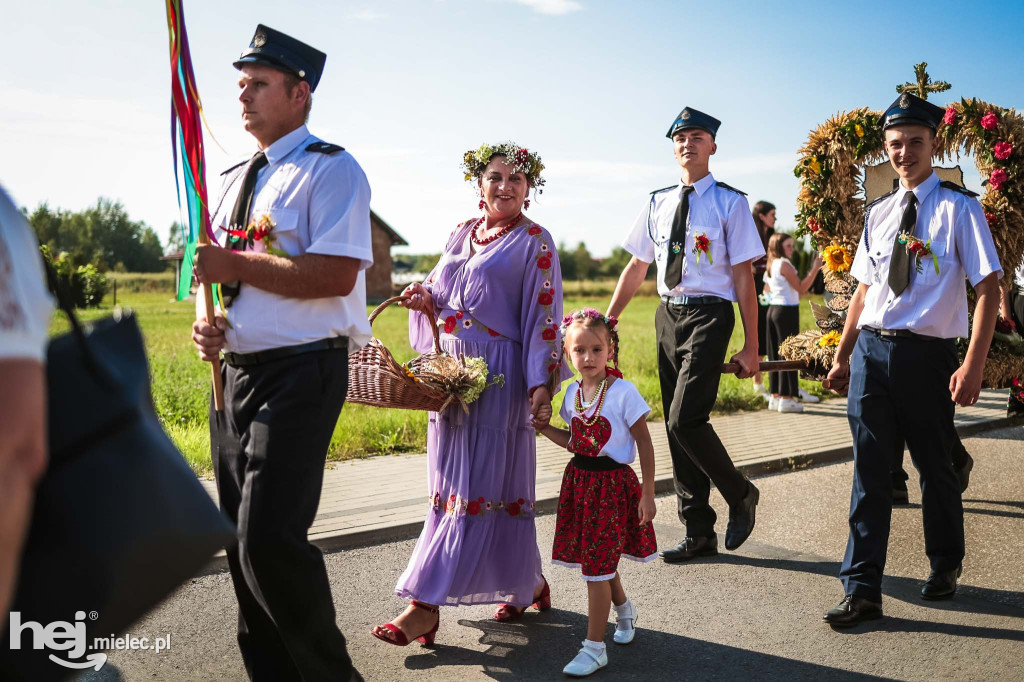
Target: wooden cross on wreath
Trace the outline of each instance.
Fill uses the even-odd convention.
[[[897,90],[898,94],[909,92],[916,95],[921,98],[927,100],[929,93],[942,92],[951,89],[951,84],[944,81],[938,81],[932,82],[926,70],[927,62],[922,62],[914,66],[915,75],[917,83],[906,83],[897,86]]]

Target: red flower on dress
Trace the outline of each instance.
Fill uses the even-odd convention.
[[[557,336],[557,332],[553,329],[547,328],[542,333],[542,339],[545,340],[550,341],[554,340]]]
[[[523,498],[519,498],[517,501],[519,505],[523,505],[525,502]]]
[[[501,335],[499,333],[492,329],[488,328],[488,332],[490,336],[495,337],[497,337]]]
[[[551,261],[549,257],[545,256],[539,258],[537,262],[537,266],[539,269],[546,270],[551,267]]]
[[[998,218],[994,214],[989,212],[985,212],[986,221],[990,227],[996,227],[998,224]]]
[[[548,373],[551,374],[555,372],[559,367],[559,363],[551,363],[548,367]]]
[[[532,236],[535,236],[541,233],[542,229],[538,226],[534,226],[528,229],[528,234]]]
[[[952,107],[948,107],[945,112],[943,120],[945,124],[950,125],[954,123],[957,114],[956,110]]]
[[[457,319],[462,319],[464,315],[463,312],[459,311],[455,315]]]
[[[538,298],[538,302],[542,305],[551,305],[553,302],[553,298],[550,294],[546,292],[542,292]]]
[[[480,511],[480,503],[477,501],[470,501],[467,506],[467,513],[471,515],[477,515]]]
[[[993,153],[996,159],[1000,160],[1004,160],[1008,158],[1012,155],[1013,151],[1012,145],[1006,142],[999,142],[994,145],[993,149]]]
[[[1004,169],[996,169],[991,172],[989,179],[989,184],[994,190],[999,191],[1007,180],[1007,175]]]
[[[485,502],[485,498],[481,496],[481,497],[478,498],[477,502],[481,504],[484,504]]]
[[[451,315],[445,318],[444,329],[446,333],[451,333],[455,329],[456,325],[456,320],[455,316]]]
[[[519,515],[520,511],[520,504],[517,502],[513,502],[508,505],[507,509],[510,516],[515,516]]]
[[[999,122],[998,116],[994,112],[990,111],[980,119],[980,124],[982,128],[988,131],[994,130],[997,126]]]

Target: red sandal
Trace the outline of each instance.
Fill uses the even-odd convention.
[[[411,642],[403,631],[393,623],[389,622],[375,628],[370,632],[374,637],[387,643],[398,646],[406,646]],[[413,599],[411,605],[438,615],[433,628],[421,635],[413,638],[413,641],[419,641],[426,645],[433,645],[439,626],[439,608]],[[387,631],[391,633],[393,637],[386,636]]]
[[[494,620],[505,622],[517,620],[520,618],[528,607],[519,607],[506,603],[500,603],[494,615]],[[549,584],[544,578],[544,586],[539,596],[531,606],[536,608],[543,613],[551,608],[551,601]]]

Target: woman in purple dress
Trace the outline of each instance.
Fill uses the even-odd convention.
[[[543,185],[541,158],[510,142],[466,152],[463,165],[466,179],[478,182],[484,216],[460,224],[450,237],[442,257],[425,282],[409,286],[404,305],[410,309],[410,341],[418,352],[432,351],[431,323],[441,327],[441,348],[452,355],[485,358],[491,376],[504,375],[504,386],[487,388],[466,415],[459,405],[430,415],[428,429],[428,511],[421,534],[406,569],[396,585],[396,594],[412,603],[395,621],[374,628],[373,635],[386,642],[403,646],[414,640],[432,643],[439,624],[439,606],[499,603],[496,620],[515,620],[530,604],[544,610],[550,607],[550,592],[542,574],[534,518],[536,458],[536,434],[530,422],[570,374],[561,362],[562,290],[559,264],[551,234],[522,215],[530,188]]]

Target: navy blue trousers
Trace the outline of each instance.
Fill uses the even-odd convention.
[[[932,570],[943,571],[958,567],[964,556],[964,523],[960,489],[952,466],[951,451],[956,436],[953,422],[954,406],[948,388],[950,377],[959,365],[954,341],[883,337],[862,329],[852,356],[848,411],[854,450],[854,475],[849,518],[850,535],[840,574],[846,593],[881,602],[881,585],[889,536],[892,507],[890,466],[906,441],[913,463],[920,475],[925,546]]]

